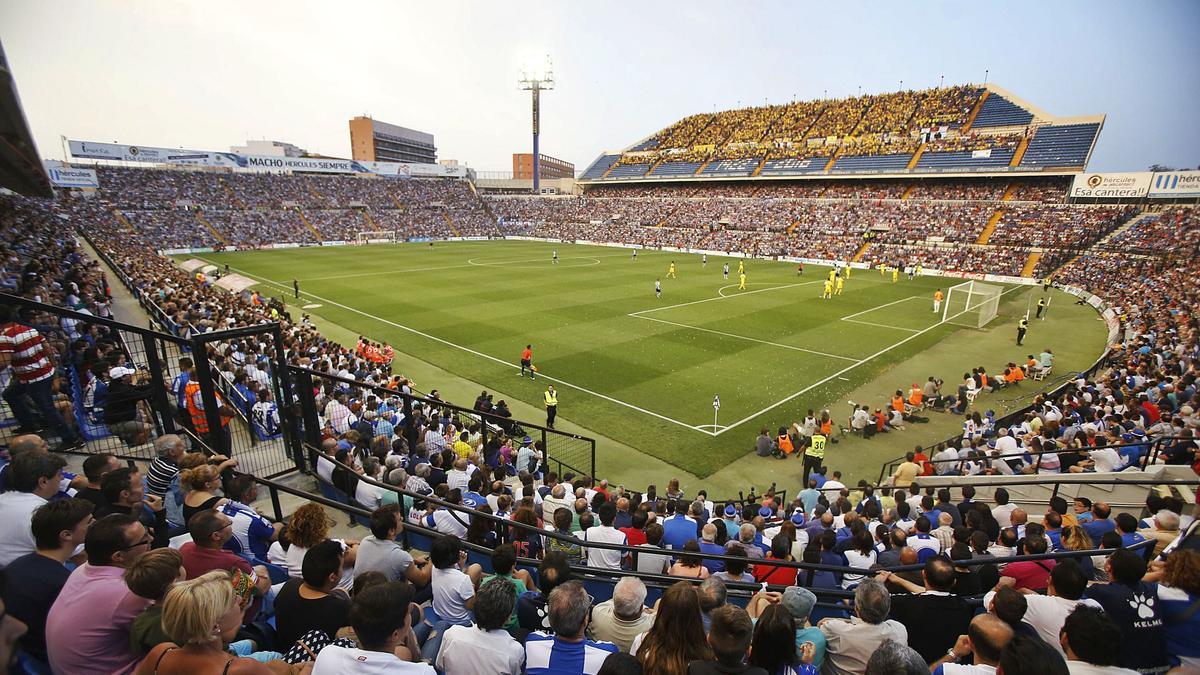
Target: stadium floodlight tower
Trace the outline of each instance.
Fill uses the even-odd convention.
[[[552,90],[555,84],[551,59],[546,55],[544,65],[539,68],[527,66],[522,68],[518,85],[520,89],[531,91],[532,97],[532,130],[533,148],[532,153],[533,193],[540,194],[540,169],[539,146],[540,114],[540,92],[544,90]]]

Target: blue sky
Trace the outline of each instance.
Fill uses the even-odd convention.
[[[1054,115],[1108,114],[1090,169],[1104,171],[1143,170],[1152,163],[1192,168],[1200,166],[1200,42],[1200,2],[1192,0],[1145,2],[651,2],[231,2],[7,0],[0,5],[0,33],[39,147],[45,157],[62,158],[59,134],[89,140],[224,150],[249,138],[275,138],[330,155],[349,155],[348,118],[360,114],[434,133],[441,158],[456,158],[479,170],[511,170],[510,154],[530,148],[529,97],[515,86],[521,64],[552,55],[558,86],[543,96],[542,152],[574,162],[580,170],[602,150],[621,148],[687,114],[748,104],[855,94],[926,86],[982,81],[984,76]]]

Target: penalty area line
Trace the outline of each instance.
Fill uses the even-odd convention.
[[[944,321],[934,324],[844,368],[775,403],[732,423],[721,430],[713,433],[714,436],[718,436],[784,404],[814,389],[842,376],[860,366],[867,363],[881,355],[943,325]],[[1001,296],[1022,288],[1022,286],[1015,286],[1002,292]],[[964,310],[960,315],[971,310]]]
[[[518,365],[418,330],[317,295],[305,293],[309,297],[414,334],[447,346],[452,347],[513,369],[519,369]],[[707,430],[655,412],[552,376],[539,375],[547,380],[673,424],[711,435],[717,435]],[[278,282],[268,278],[230,267],[239,273],[244,275],[278,287]]]

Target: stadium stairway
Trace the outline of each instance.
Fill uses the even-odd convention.
[[[136,229],[124,214],[118,209],[114,208],[112,211],[118,222],[122,224],[123,227],[131,233],[136,233]]]
[[[1000,220],[1003,216],[1004,212],[1004,208],[997,208],[991,216],[975,243],[981,245],[986,245],[995,231]]]
[[[970,114],[967,121],[960,130],[960,133],[964,134],[968,132],[975,121],[978,115],[990,93],[988,90],[984,90],[971,113]]]
[[[1088,247],[1084,253],[1095,251],[1112,250],[1108,247],[1108,243],[1119,234],[1133,227],[1145,219],[1158,217],[1159,213],[1145,212],[1141,212],[1133,217],[1107,234],[1090,247]],[[1055,269],[1048,272],[1047,276],[1055,276],[1060,271],[1075,262],[1083,253],[1080,253],[1069,257],[1060,265]]]
[[[321,193],[311,184],[306,184],[306,188],[309,194],[316,199],[320,201],[323,205],[328,205],[328,201],[326,197]]]
[[[207,228],[214,238],[222,244],[222,246],[227,246],[229,245],[227,240],[212,223],[203,216],[201,212],[197,211],[195,215],[197,221]]]
[[[649,176],[653,174],[656,169],[666,161],[665,158],[660,158],[654,162],[644,175]]]
[[[300,208],[296,208],[296,212],[301,221],[312,234],[316,237],[316,241],[319,242],[325,241],[325,237],[321,233],[312,223]]]
[[[448,210],[443,210],[442,215],[448,227],[455,237],[461,237],[461,234],[450,215]]]
[[[916,182],[908,186],[905,191],[901,197],[901,200],[909,200],[911,196],[916,189]],[[918,151],[918,155],[913,156],[918,158],[920,150]],[[922,148],[924,147],[922,144]]]
[[[247,206],[236,194],[232,187],[222,178],[218,178],[224,190],[227,194],[232,202],[240,209],[246,210]]]
[[[843,148],[839,146],[838,148],[832,156],[828,164],[824,167],[823,173],[829,174],[842,154]]]
[[[759,176],[768,160],[769,156],[764,156],[752,173],[751,175],[755,177]]]
[[[710,158],[704,161],[693,173],[693,175],[698,176],[706,169],[713,160],[714,159]]]
[[[363,209],[361,212],[367,225],[367,229],[370,231],[378,231],[381,229],[378,224],[370,214],[368,209]]]
[[[390,195],[390,197],[397,209],[403,212],[407,210],[405,204],[394,194]]]
[[[910,171],[916,167],[928,144],[923,142],[918,148],[914,154],[906,167],[906,169]],[[911,186],[902,199],[907,199],[907,196],[912,190]]]
[[[1028,148],[1032,137],[1030,136],[1025,136],[1021,141],[1013,155],[1012,159],[1010,160],[1009,167],[1018,167]]]
[[[1043,256],[1042,250],[1032,250],[1029,254],[1024,264],[1020,274],[1021,277],[1032,278],[1039,262]]]
[[[801,223],[801,221],[798,219],[792,222],[786,229],[786,234],[790,237]]]
[[[860,262],[864,256],[870,246],[870,242],[864,242],[857,251],[852,258],[850,262]]]
[[[1002,196],[1000,201],[1010,201],[1015,193],[1018,187],[1018,182],[1011,182],[1008,186]]]

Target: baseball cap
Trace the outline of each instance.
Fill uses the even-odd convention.
[[[136,371],[130,368],[119,366],[117,366],[110,369],[109,374],[110,378],[115,379],[126,376],[135,374]]]
[[[784,590],[781,603],[794,620],[803,621],[808,618],[817,600],[815,595],[806,588],[795,586],[789,586]]]

